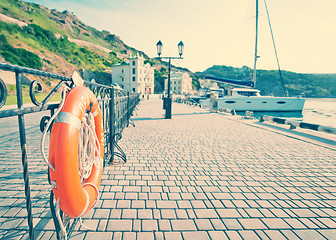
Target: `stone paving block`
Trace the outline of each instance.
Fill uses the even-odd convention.
[[[152,240],[156,239],[154,237],[154,233],[152,232],[138,232],[137,234],[137,238],[135,239],[140,240]]]
[[[295,240],[299,240],[300,238],[292,231],[294,230],[280,230],[281,233],[288,239]]]
[[[198,230],[203,231],[205,231],[214,230],[214,229],[209,219],[196,219],[194,220]]]
[[[193,208],[206,208],[206,206],[203,200],[191,200],[190,202]]]
[[[216,218],[220,217],[218,215],[214,209],[194,209],[195,215],[196,213],[197,218]]]
[[[153,217],[153,213],[152,209],[138,209],[137,212],[137,218],[140,219],[152,219]]]
[[[97,229],[99,231],[105,231],[106,229],[106,228],[108,221],[107,219],[102,219],[101,221],[100,219]]]
[[[310,229],[314,229],[319,228],[316,224],[309,219],[307,218],[299,218],[298,220],[302,222],[306,227]]]
[[[188,217],[187,211],[183,209],[176,209],[175,212],[177,218],[180,219],[187,219]]]
[[[283,220],[287,222],[289,226],[293,229],[306,229],[307,227],[301,222],[297,219],[293,218],[284,218]]]
[[[239,223],[243,226],[243,228],[248,230],[252,229],[250,230],[257,229],[267,229],[267,228],[264,224],[260,219],[238,219]]]
[[[136,235],[138,235],[134,232],[123,232],[122,235],[122,239],[125,240],[136,240]]]
[[[93,216],[93,218],[103,218],[107,219],[109,217],[110,213],[110,209],[95,209]]]
[[[241,218],[241,216],[237,210],[235,209],[217,209],[217,213],[218,213],[220,218]]]
[[[282,219],[278,218],[263,218],[261,219],[266,226],[270,229],[288,229],[292,228]]]
[[[257,234],[260,239],[269,239],[269,237],[265,234],[264,230],[255,230],[254,232]]]
[[[131,203],[131,208],[137,209],[141,209],[145,208],[145,202],[146,204],[145,200],[132,200]]]
[[[191,201],[182,200],[181,201],[177,201],[178,208],[183,208],[184,209],[188,208],[192,208],[192,206],[190,202]]]
[[[145,201],[146,205],[145,203],[146,207],[147,208],[152,208],[150,209],[156,208],[156,202],[152,200],[147,200]]]
[[[117,201],[115,200],[109,200],[105,199],[107,200],[103,200],[102,207],[103,208],[111,209],[115,208]]]
[[[141,222],[142,227],[142,231],[158,231],[158,225],[157,220],[142,220],[142,224]]]
[[[157,208],[161,209],[165,209],[170,208],[175,209],[177,208],[177,204],[175,200],[158,200],[157,202],[156,200]]]
[[[169,220],[165,220],[159,219],[158,221],[159,231],[171,231],[172,229],[171,230],[171,225]]]
[[[239,235],[243,238],[241,239],[252,240],[258,240],[260,239],[257,234],[253,231],[249,230],[240,230],[239,232],[238,230]]]
[[[137,210],[135,209],[123,209],[122,212],[121,218],[124,219],[136,219],[137,217]]]
[[[187,219],[189,220],[171,220],[171,223],[173,231],[194,231],[198,230],[196,228],[195,222],[193,220]]]
[[[199,239],[206,240],[210,240],[208,233],[205,231],[199,231],[195,232],[182,232],[183,239],[186,240],[192,240]]]
[[[224,219],[222,220],[225,226],[228,230],[237,230],[242,229],[242,224],[241,226],[237,219]]]
[[[110,212],[110,218],[113,219],[120,219],[121,217],[122,209],[111,209]]]
[[[330,240],[336,240],[336,229],[322,229],[317,231],[327,239]]]
[[[165,240],[182,240],[182,234],[179,232],[165,232],[164,234]]]
[[[176,214],[175,210],[171,209],[162,209],[161,211],[161,215],[162,219],[174,219],[178,218],[176,216]]]
[[[329,218],[317,218],[317,220],[318,220],[323,223],[323,224],[329,228],[334,228],[335,230],[336,226],[336,222]]]
[[[319,227],[317,228],[323,229],[328,227],[320,221],[315,218],[310,218],[310,221],[317,225]]]
[[[88,232],[85,237],[86,240],[98,240],[96,239],[103,240],[108,240],[112,239],[112,237],[113,233],[111,232]]]
[[[228,238],[226,234],[225,235],[224,231],[208,231],[208,233],[210,237],[211,240],[228,240]]]
[[[109,220],[108,223],[106,230],[109,231],[131,231],[132,229],[132,220],[125,220],[119,219],[117,220]]]
[[[315,239],[313,240],[325,239],[320,233],[315,230],[310,230],[306,229],[308,230],[294,230],[294,233],[300,237],[302,239]]]

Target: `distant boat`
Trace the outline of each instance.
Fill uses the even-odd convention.
[[[219,93],[218,102],[218,107],[228,109],[239,111],[279,111],[283,112],[294,111],[298,111],[302,112],[305,103],[305,99],[298,97],[281,97],[265,96],[261,96],[259,90],[251,88],[232,88],[226,96],[222,96],[221,97]],[[256,85],[256,63],[259,56],[257,54],[258,26],[258,14],[259,16],[258,0],[256,0],[256,32],[255,47],[254,68],[252,81],[244,81],[228,79],[224,78],[212,77],[204,77],[206,79],[217,82],[226,83],[234,85],[253,87]],[[210,100],[207,96],[211,96],[208,90],[207,95],[199,98],[198,101],[201,105],[205,106],[210,107]],[[286,91],[283,82],[280,68],[278,58],[277,59],[280,76],[282,83],[284,91],[284,95],[286,95]],[[273,39],[274,48],[275,48],[274,37]],[[266,10],[267,10],[267,6],[265,1]]]
[[[291,97],[284,97],[262,96],[260,95],[260,91],[256,89],[240,88],[233,88],[231,91],[231,95],[218,98],[218,106],[219,108],[235,110],[236,111],[278,111],[282,112],[293,111],[302,111],[306,99],[301,98]],[[202,100],[200,102],[201,106],[205,106],[210,107],[210,100],[209,98]]]

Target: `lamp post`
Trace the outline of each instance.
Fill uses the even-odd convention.
[[[178,49],[179,57],[161,57],[163,44],[161,43],[160,39],[156,45],[157,47],[157,53],[159,57],[159,59],[168,59],[168,75],[167,98],[163,97],[163,101],[164,109],[166,110],[165,119],[171,119],[172,107],[172,98],[170,92],[170,81],[171,63],[171,59],[182,59],[183,49],[184,51],[184,45],[182,41],[180,41],[178,45]]]

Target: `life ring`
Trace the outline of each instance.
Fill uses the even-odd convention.
[[[98,197],[98,190],[101,182],[102,170],[93,164],[91,173],[88,178],[81,183],[79,172],[78,154],[79,136],[79,131],[81,128],[81,122],[85,112],[89,111],[93,114],[96,134],[98,139],[96,146],[100,144],[100,158],[104,158],[104,144],[103,140],[104,134],[102,122],[102,115],[98,105],[98,101],[92,92],[87,87],[79,86],[72,89],[67,95],[63,106],[56,118],[51,131],[49,151],[49,167],[50,181],[56,200],[59,200],[61,210],[67,215],[72,218],[80,217],[86,214],[94,205]]]

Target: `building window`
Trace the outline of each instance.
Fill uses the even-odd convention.
[[[124,73],[124,72],[123,68],[121,72]]]
[[[132,62],[133,66],[135,65],[135,61]]]
[[[132,80],[135,81],[135,77],[133,77]]]
[[[124,80],[123,76],[121,80],[124,81]]]
[[[135,68],[133,68],[132,71],[133,74],[135,74]]]
[[[135,88],[131,89],[134,91],[132,92],[135,92]]]

